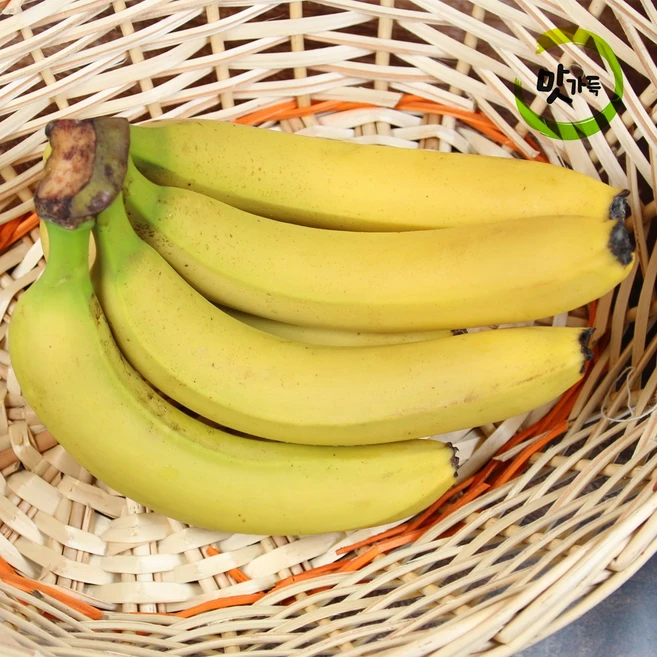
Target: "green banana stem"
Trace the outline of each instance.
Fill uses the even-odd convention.
[[[117,259],[125,258],[145,247],[133,229],[127,216],[124,208],[123,193],[120,193],[109,207],[98,215],[94,229],[94,234],[96,238],[97,250],[101,258],[115,264]]]
[[[128,158],[125,182],[125,188],[129,189],[133,193],[144,192],[148,191],[152,192],[160,186],[151,181],[145,176],[141,172],[135,164],[133,159],[130,155]],[[135,190],[131,190],[134,186]]]
[[[49,255],[46,268],[38,284],[44,285],[52,285],[58,282],[73,279],[86,279],[91,292],[91,282],[88,269],[89,247],[89,236],[94,220],[88,220],[75,229],[71,230],[50,222],[46,222],[49,245]]]
[[[126,200],[128,213],[137,234],[141,235],[141,230],[147,230],[148,223],[157,223],[160,214],[153,207],[166,189],[152,182],[139,171],[132,157],[129,157],[125,179],[123,193]]]

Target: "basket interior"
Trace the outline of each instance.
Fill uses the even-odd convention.
[[[657,69],[652,58],[657,37],[657,16],[650,2],[476,2],[334,0],[316,3],[76,2],[11,2],[0,22],[0,143],[0,226],[1,388],[4,400],[0,417],[0,593],[7,620],[20,630],[9,637],[22,648],[35,641],[48,657],[63,645],[82,650],[113,650],[126,655],[154,654],[165,648],[189,655],[208,650],[292,655],[379,654],[387,648],[409,654],[511,654],[569,622],[616,588],[657,549],[657,530],[648,519],[655,503],[655,340],[654,165]],[[420,534],[394,526],[312,537],[232,535],[195,529],[153,513],[96,481],[67,455],[24,400],[9,361],[6,339],[15,302],[44,267],[31,193],[40,176],[45,124],[54,118],[122,115],[133,121],[199,116],[316,136],[385,145],[547,160],[630,190],[631,226],[638,245],[637,267],[623,285],[596,303],[539,323],[595,327],[596,356],[582,385],[561,399],[523,416],[439,438],[457,443],[463,463],[461,481],[476,475],[492,461],[516,464],[505,481],[472,480],[436,507]],[[626,80],[623,109],[608,127],[585,141],[552,141],[520,120],[511,87],[516,76],[530,84],[539,66],[575,66],[600,75],[606,91],[591,102],[595,109],[612,85],[599,57],[576,47],[536,55],[537,34],[572,20],[605,38],[622,64]],[[531,108],[565,121],[590,115],[588,103],[552,108],[536,93]],[[52,630],[52,618],[64,629]]]

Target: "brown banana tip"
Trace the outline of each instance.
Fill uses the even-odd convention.
[[[630,191],[626,189],[618,193],[614,198],[609,209],[609,219],[616,220],[623,220],[631,216],[631,208],[628,201]]]
[[[453,336],[461,335],[464,334],[468,333],[467,329],[453,329],[451,332]]]
[[[624,267],[628,265],[632,262],[635,245],[634,236],[630,234],[623,220],[617,220],[611,230],[608,243],[608,247],[612,254],[619,262]]]
[[[581,371],[582,374],[585,370],[585,366],[588,361],[592,360],[593,356],[593,352],[589,347],[591,338],[594,332],[594,328],[587,328],[580,333],[579,340],[581,352],[583,356],[583,361]]]
[[[44,130],[50,141],[52,151],[46,163],[45,174],[36,191],[35,198],[35,210],[41,218],[67,229],[74,229],[85,223],[104,210],[114,201],[122,187],[127,165],[129,142],[129,127],[126,118],[99,118],[80,120],[67,119],[51,121]]]
[[[451,464],[454,470],[454,476],[456,477],[458,474],[458,469],[460,464],[458,456],[458,449],[452,442],[448,442],[444,444],[452,450],[452,455],[450,460],[450,464]]]

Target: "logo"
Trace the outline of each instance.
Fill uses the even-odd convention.
[[[577,27],[555,28],[538,37],[536,54],[540,54],[549,49],[571,43],[596,52],[607,62],[614,77],[614,91],[610,101],[602,110],[596,111],[588,118],[573,122],[562,122],[542,117],[530,108],[525,98],[521,80],[516,78],[514,84],[514,94],[519,112],[528,125],[542,134],[553,139],[568,140],[584,139],[607,127],[610,122],[622,107],[623,75],[619,62],[607,42],[595,34]],[[559,63],[556,72],[541,68],[538,73],[536,89],[537,93],[549,93],[546,99],[549,106],[559,100],[572,106],[573,100],[568,91],[573,95],[585,92],[597,96],[602,87],[598,76],[582,75],[566,78],[564,77],[572,72]]]

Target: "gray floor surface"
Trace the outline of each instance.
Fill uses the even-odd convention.
[[[516,657],[657,657],[657,555],[655,555],[629,580],[614,593],[575,622],[537,644],[517,654]]]

